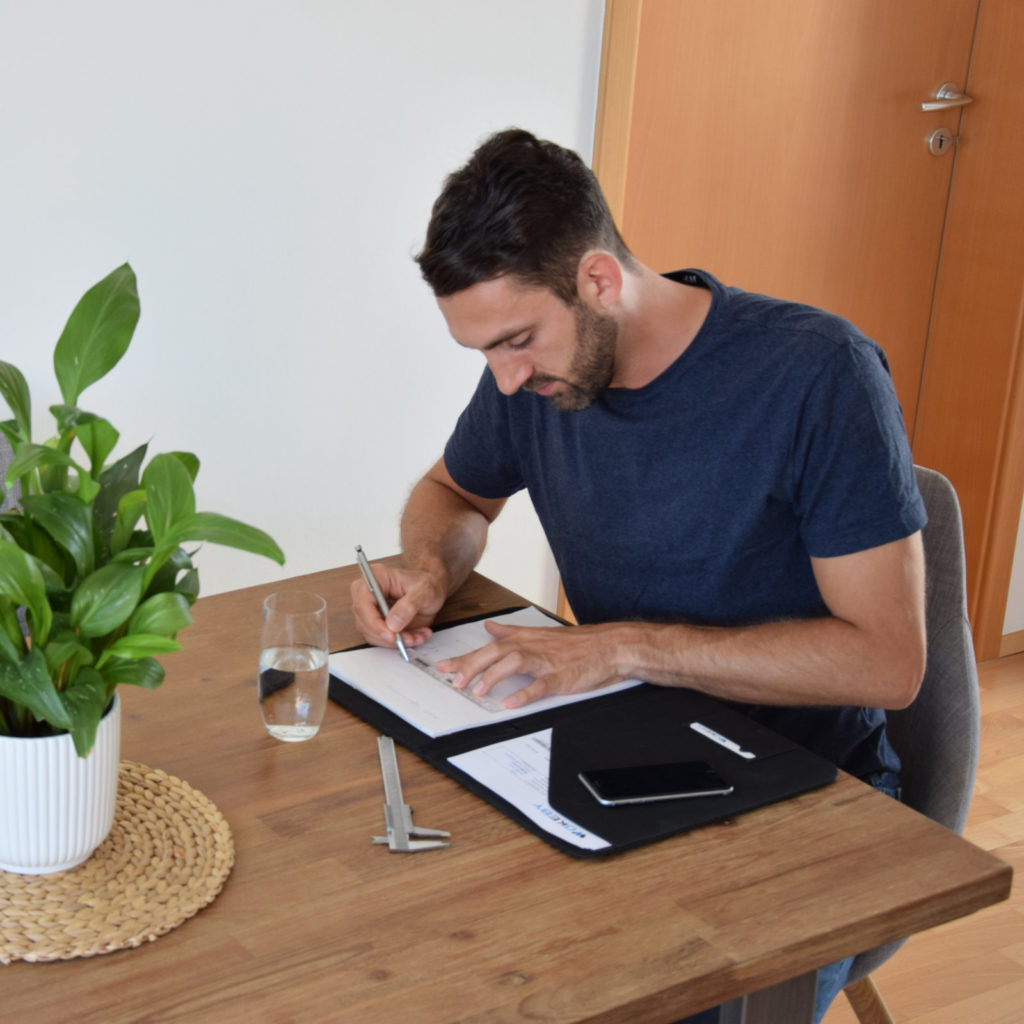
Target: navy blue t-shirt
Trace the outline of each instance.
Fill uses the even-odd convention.
[[[638,389],[609,388],[587,411],[561,412],[542,396],[523,391],[503,397],[487,369],[445,448],[445,464],[458,485],[484,498],[507,497],[526,486],[552,548],[570,604],[581,624],[624,619],[730,625],[827,614],[808,559],[852,553],[908,536],[926,522],[901,415],[883,351],[847,321],[819,310],[726,287],[706,272],[687,270],[667,277],[711,289],[712,304],[703,326],[681,356],[650,384]],[[884,714],[876,709],[746,708],[747,712],[861,777],[899,764],[884,738]]]

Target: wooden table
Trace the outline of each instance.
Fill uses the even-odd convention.
[[[799,977],[839,957],[954,919],[1007,897],[1012,869],[989,854],[844,775],[834,786],[710,827],[616,856],[583,861],[559,853],[403,749],[398,750],[404,790],[421,823],[452,830],[452,849],[411,855],[392,854],[369,840],[382,829],[382,789],[374,730],[332,704],[314,741],[285,745],[266,736],[257,707],[256,670],[261,600],[281,583],[200,599],[182,651],[166,659],[167,681],[156,693],[124,687],[123,756],[178,775],[211,798],[231,824],[237,864],[221,895],[197,916],[146,946],[84,960],[0,967],[3,1019],[30,1022],[300,1022],[508,1024],[525,1021],[659,1024],[748,993],[767,990],[761,1006],[800,988]],[[349,566],[288,581],[328,599],[332,650],[356,643],[347,590],[357,571]],[[445,611],[453,618],[524,603],[508,591],[474,575]],[[747,1019],[798,1019],[763,1016],[751,999]]]

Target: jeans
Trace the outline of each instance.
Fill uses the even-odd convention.
[[[820,1024],[832,1002],[845,985],[850,969],[855,958],[851,956],[820,968],[817,973],[817,988],[813,1020],[815,1024]],[[891,772],[880,772],[865,780],[877,790],[895,799],[900,800],[900,789],[898,776]],[[719,1024],[720,1016],[720,1007],[714,1007],[676,1022],[676,1024]]]

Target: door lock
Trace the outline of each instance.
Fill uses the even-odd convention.
[[[927,139],[927,143],[929,151],[933,156],[942,156],[954,150],[958,141],[958,137],[952,134],[947,129],[940,128],[933,131]]]

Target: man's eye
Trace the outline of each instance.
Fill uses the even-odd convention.
[[[517,351],[525,348],[532,340],[532,333],[521,340],[517,341],[509,341],[507,344],[507,348],[512,351]]]

